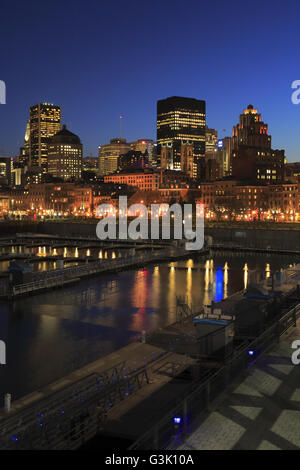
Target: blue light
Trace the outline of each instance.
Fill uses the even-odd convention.
[[[181,422],[181,418],[179,417],[174,417],[174,423],[176,424],[180,424]]]
[[[252,356],[254,355],[254,351],[253,350],[249,350],[248,353],[251,357]]]
[[[218,268],[218,269],[216,272],[215,288],[215,292],[214,301],[217,302],[221,301],[224,297],[223,286],[224,278],[224,274],[222,268]]]

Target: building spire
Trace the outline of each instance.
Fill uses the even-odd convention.
[[[122,137],[122,123],[123,115],[120,115],[120,140]]]

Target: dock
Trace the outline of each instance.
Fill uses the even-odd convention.
[[[111,432],[125,433],[125,428],[121,429],[119,419],[124,412],[133,411],[138,404],[148,399],[152,401],[153,394],[158,392],[168,385],[168,394],[163,393],[165,402],[177,395],[179,389],[183,389],[188,385],[184,382],[174,387],[172,383],[176,375],[196,362],[189,357],[167,352],[162,349],[143,343],[132,343],[125,347],[96,361],[43,388],[12,403],[12,407],[8,415],[1,409],[0,414],[0,449],[75,449],[94,436],[102,429],[105,423],[109,423]],[[136,439],[147,423],[139,413],[135,419],[131,418],[132,439]],[[147,421],[153,425],[158,416],[158,412],[147,416]],[[160,407],[160,403],[156,401],[156,406]]]
[[[246,312],[256,320],[258,310],[263,320],[254,334],[247,322],[236,328],[236,340],[231,342],[232,347],[220,358],[199,354],[201,336],[195,327],[193,320],[199,314],[180,301],[176,322],[148,335],[142,334],[140,341],[132,343],[119,350],[69,374],[57,381],[13,402],[9,411],[0,410],[0,448],[4,450],[29,449],[78,449],[95,439],[101,443],[101,436],[109,436],[114,446],[114,438],[131,440],[130,449],[165,449],[172,444],[177,435],[185,436],[192,431],[221,393],[238,377],[256,364],[262,354],[279,342],[281,337],[297,326],[300,318],[300,265],[280,273],[271,284],[269,278],[264,281],[271,295],[246,298],[244,290],[210,306],[211,315],[233,315],[236,321],[240,304],[246,305]],[[140,260],[140,263],[153,262],[153,255]],[[108,262],[106,268],[115,270],[118,266]],[[179,417],[179,424],[174,427],[174,417]],[[164,256],[169,260],[170,254],[169,249]],[[129,263],[136,263],[136,259],[128,259]],[[67,269],[87,268],[91,265]],[[191,255],[182,251],[182,256]],[[176,249],[174,257],[180,253]],[[117,258],[116,262],[125,261]]]
[[[12,299],[16,297],[59,287],[82,279],[90,276],[99,275],[129,269],[142,267],[149,264],[172,261],[186,258],[191,256],[191,252],[181,248],[176,248],[172,247],[164,250],[154,251],[143,253],[135,253],[134,255],[107,260],[103,259],[96,262],[87,262],[78,266],[72,266],[60,269],[51,270],[46,272],[35,273],[35,279],[31,282],[18,284],[14,285],[5,292],[1,292],[0,298],[5,299]],[[192,255],[202,255],[206,253],[206,250],[203,250]]]

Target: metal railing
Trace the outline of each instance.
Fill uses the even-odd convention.
[[[41,273],[35,274],[35,280],[28,283],[18,284],[12,287],[12,296],[24,294],[30,292],[52,287],[62,285],[68,281],[86,276],[104,272],[111,271],[138,266],[148,263],[157,262],[165,260],[169,260],[188,254],[186,250],[182,248],[161,250],[158,252],[145,253],[113,259],[108,261],[104,260],[100,260],[99,262],[87,263],[80,266],[72,266],[65,268],[49,271],[46,273]]]
[[[68,386],[53,394],[19,411],[0,420],[0,449],[5,450],[30,450],[34,449],[55,450],[76,449],[96,435],[102,428],[111,409],[119,403],[133,395],[149,382],[146,365],[134,371],[125,366],[125,360],[102,373],[93,373],[73,384]]]
[[[208,412],[210,405],[217,396],[226,389],[232,380],[255,363],[260,353],[265,352],[279,340],[281,335],[285,332],[292,326],[296,326],[296,322],[300,317],[300,304],[298,304],[288,312],[268,329],[264,331],[261,335],[241,349],[235,351],[231,357],[227,359],[226,363],[222,366],[205,380],[202,379],[200,383],[194,382],[189,390],[176,399],[176,403],[164,416],[164,417],[129,447],[129,450],[156,450],[170,448],[176,448],[201,422]],[[180,417],[180,423],[174,423],[174,417]],[[249,355],[249,349],[255,352],[254,357]]]

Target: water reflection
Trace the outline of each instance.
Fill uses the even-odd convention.
[[[224,286],[223,285],[224,279],[224,275],[223,271],[221,267],[219,267],[216,272],[216,274],[215,279],[216,277],[215,284],[215,292],[214,301],[217,302],[218,302],[223,299],[223,290]]]
[[[244,288],[246,291],[248,284],[248,266],[246,262],[243,269],[244,271]]]
[[[225,300],[228,296],[228,263],[226,262],[224,266],[224,298]]]
[[[226,255],[211,259],[185,260],[153,266],[133,271],[125,271],[115,274],[87,279],[66,288],[20,299],[14,302],[0,304],[0,332],[7,335],[8,353],[8,363],[4,368],[0,368],[0,401],[3,394],[9,390],[15,398],[55,380],[90,361],[94,360],[131,342],[143,330],[152,331],[176,320],[176,296],[185,297],[193,306],[196,311],[213,300],[218,301],[247,286],[249,271],[258,267],[262,273],[272,272],[297,260],[286,257],[255,256],[233,257]],[[45,270],[49,265],[49,261],[40,260],[38,269]],[[92,256],[101,256],[98,248],[92,252]],[[65,250],[61,247],[60,254]]]
[[[193,263],[193,260],[188,260],[192,262],[190,263],[188,261],[188,267],[186,275],[186,291],[187,301],[188,305],[192,306],[192,268],[190,264],[194,264]]]

